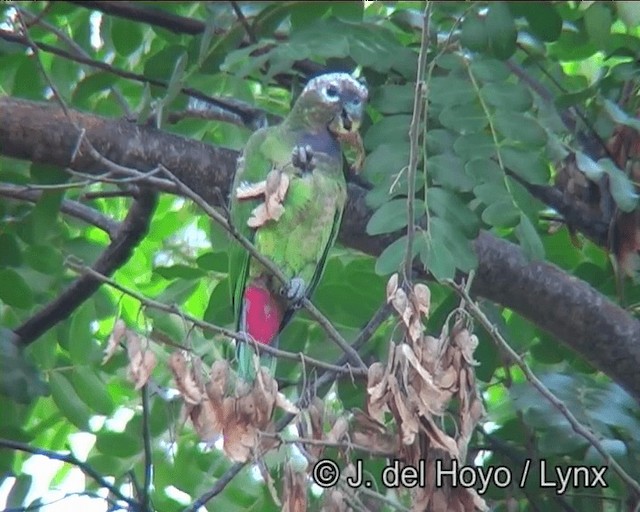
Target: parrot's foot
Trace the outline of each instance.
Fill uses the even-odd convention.
[[[303,279],[299,277],[295,277],[282,289],[282,294],[292,303],[291,306],[296,309],[300,308],[302,305],[302,301],[306,294],[306,285]]]
[[[304,172],[312,172],[316,165],[316,160],[314,156],[313,150],[310,145],[298,145],[293,148],[291,158],[292,164]]]

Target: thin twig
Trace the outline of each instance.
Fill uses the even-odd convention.
[[[36,455],[41,455],[50,459],[60,461],[78,467],[81,471],[94,480],[102,487],[108,489],[114,496],[130,505],[134,510],[138,510],[140,504],[121,493],[117,486],[111,484],[107,481],[94,469],[89,465],[79,460],[72,454],[64,454],[40,448],[34,447],[30,445],[9,439],[0,438],[0,447],[6,448]]]
[[[112,239],[121,224],[103,215],[94,209],[74,201],[64,199],[60,205],[60,211],[101,229],[107,233]],[[42,196],[42,191],[29,187],[24,187],[8,184],[0,184],[0,196],[36,203]]]
[[[410,151],[407,173],[408,190],[407,195],[407,235],[406,252],[404,264],[404,275],[405,281],[411,279],[413,260],[413,245],[415,233],[414,205],[416,185],[415,181],[419,155],[419,130],[424,105],[425,85],[424,78],[426,67],[431,2],[426,2],[423,17],[421,43],[419,52],[416,82],[413,107],[413,113],[409,129]]]
[[[243,26],[251,43],[256,44],[257,40],[256,36],[238,4],[236,1],[229,1],[238,19]]]
[[[314,446],[333,447],[337,447],[350,450],[358,450],[366,452],[372,455],[375,455],[389,457],[393,456],[396,452],[390,452],[379,450],[374,446],[366,446],[346,441],[331,441],[324,439],[317,439],[297,437],[295,438],[285,438],[279,433],[262,432],[261,436],[274,439],[285,444],[306,444]]]
[[[88,274],[97,280],[139,301],[144,306],[171,314],[175,314],[194,325],[208,332],[225,336],[244,343],[248,342],[245,335],[210,323],[192,316],[182,311],[175,305],[169,305],[156,301],[123,286],[113,280],[78,261],[73,258],[68,258],[67,266],[79,273]],[[367,369],[347,368],[335,365],[311,358],[304,354],[288,352],[263,344],[256,343],[256,347],[259,352],[268,354],[280,358],[298,361],[302,358],[305,364],[341,374],[345,373],[364,377],[367,373]]]
[[[107,496],[102,496],[96,492],[86,491],[74,492],[66,493],[60,497],[43,503],[44,500],[38,500],[27,506],[17,507],[5,508],[3,512],[21,512],[40,511],[46,507],[63,501],[72,497],[87,497],[103,501],[109,504],[112,510],[121,510],[122,508],[115,500],[111,499]]]
[[[555,407],[560,411],[576,433],[586,439],[602,457],[607,465],[611,467],[626,484],[633,490],[636,495],[640,497],[640,484],[630,476],[610,454],[591,430],[581,424],[569,409],[564,402],[557,397],[540,381],[527,364],[511,347],[494,324],[490,321],[470,296],[466,289],[454,282],[450,281],[450,285],[460,297],[466,301],[466,306],[473,316],[485,329],[498,347],[506,354],[509,359],[521,369],[529,382]]]
[[[117,68],[104,62],[80,56],[66,50],[41,42],[30,41],[27,37],[7,30],[0,29],[0,39],[26,46],[33,49],[31,45],[42,51],[56,55],[72,61],[106,71],[120,77],[142,83],[167,88],[168,84],[164,80],[155,79]],[[242,125],[251,127],[255,120],[264,116],[263,111],[233,98],[223,98],[210,96],[198,90],[188,87],[182,87],[179,92],[206,102],[217,107],[237,115],[242,119]]]
[[[141,392],[142,396],[142,430],[144,449],[144,479],[141,499],[143,512],[153,512],[150,501],[150,495],[152,483],[152,455],[151,444],[150,421],[149,414],[150,416],[149,392],[147,383],[142,388]]]
[[[63,110],[66,116],[69,117],[69,111],[65,101],[62,97],[53,81],[49,76],[41,61],[40,54],[40,50],[37,44],[31,39],[28,27],[22,15],[22,10],[16,10],[16,15],[22,29],[24,37],[29,47],[33,52],[36,63],[49,87]]]

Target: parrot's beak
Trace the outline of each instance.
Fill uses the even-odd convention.
[[[339,115],[334,118],[330,125],[330,128],[336,135],[352,133],[357,131],[360,127],[362,115],[362,110],[361,106],[355,106],[347,104],[342,109]]]

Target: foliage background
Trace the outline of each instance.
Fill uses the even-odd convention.
[[[360,67],[372,90],[364,133],[366,204],[375,212],[367,224],[367,235],[389,241],[377,257],[354,250],[346,232],[333,252],[313,301],[348,340],[353,340],[384,301],[385,279],[401,265],[407,240],[389,235],[405,228],[409,137],[423,5],[415,3],[303,2],[182,3],[134,4],[130,17],[109,13],[110,2],[7,3],[0,4],[0,89],[9,98],[63,103],[70,109],[152,125],[186,138],[239,151],[254,127],[285,115],[307,77],[321,71]],[[562,158],[579,151],[595,178],[607,174],[617,208],[633,212],[638,199],[630,179],[620,170],[600,160],[601,150],[584,147],[581,133],[607,140],[618,123],[635,128],[640,10],[633,2],[471,3],[449,2],[433,4],[426,80],[428,112],[421,139],[421,161],[416,178],[416,217],[422,222],[412,246],[418,259],[438,282],[478,267],[475,239],[481,231],[518,244],[528,259],[549,262],[594,288],[601,297],[620,303],[610,256],[589,229],[576,245],[567,229],[549,230],[556,212],[532,195],[528,185],[551,185]],[[51,452],[75,451],[72,433],[91,432],[87,465],[126,488],[144,480],[145,458],[142,398],[128,380],[124,352],[101,366],[102,351],[117,317],[151,337],[159,363],[153,379],[162,388],[173,385],[165,362],[174,344],[185,345],[208,362],[230,353],[225,339],[195,330],[179,316],[142,308],[140,301],[107,285],[18,355],[8,334],[78,277],[65,263],[71,256],[91,264],[110,242],[106,231],[62,213],[63,200],[78,201],[118,223],[126,219],[129,197],[91,197],[91,193],[117,189],[113,184],[97,184],[47,163],[14,158],[8,143],[0,142],[0,196],[12,185],[45,191],[35,202],[2,199],[0,203],[0,306],[3,352],[0,376],[0,437]],[[162,192],[146,233],[129,259],[112,276],[119,285],[217,325],[230,327],[225,235],[190,201]],[[540,327],[500,300],[482,304],[487,315],[553,393],[599,437],[608,451],[637,481],[640,456],[637,402],[597,366]],[[474,443],[483,465],[507,465],[518,475],[524,457],[545,458],[551,464],[602,464],[592,445],[575,433],[559,410],[540,396],[520,370],[508,365],[481,330],[477,373],[486,400],[487,418]],[[219,449],[206,450],[189,427],[182,425],[178,400],[152,392],[148,405],[153,477],[151,500],[156,511],[182,510],[223,478],[231,465]],[[608,489],[574,489],[566,497],[532,484],[523,489],[491,489],[486,497],[499,510],[627,510],[628,488],[610,472]],[[212,510],[277,510],[257,471],[243,470],[207,506]],[[44,509],[42,498],[30,491],[34,478],[22,468],[31,455],[0,444],[0,476],[11,486],[6,505],[8,509]],[[335,361],[341,353],[306,314],[298,314],[281,340],[280,348],[326,361]],[[429,332],[438,332],[458,300],[449,287],[433,282]],[[333,388],[327,403],[336,411],[364,405],[364,383],[342,380]],[[368,361],[384,360],[397,325],[390,319],[377,330],[360,354]],[[296,362],[279,361],[278,378],[297,381],[303,369]],[[59,488],[74,465],[65,464],[54,474],[48,487]],[[639,290],[627,281],[623,305],[632,310]],[[277,482],[281,475],[282,451],[267,461]],[[167,24],[139,17],[149,10],[166,15]],[[208,111],[208,120],[187,114],[197,107]],[[373,500],[377,510],[393,510],[394,504]],[[86,479],[86,493],[97,493],[96,481]],[[384,459],[372,459],[370,470],[382,467]],[[315,507],[322,500],[315,488],[311,500]],[[566,322],[582,322],[578,312]]]

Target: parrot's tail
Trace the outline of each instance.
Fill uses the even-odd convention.
[[[250,284],[245,290],[243,298],[243,306],[239,328],[247,335],[248,339],[252,339],[259,343],[269,345],[275,344],[280,328],[283,317],[283,307],[276,297],[265,288]],[[249,343],[239,343],[237,354],[239,363],[239,376],[249,383],[254,380],[256,373],[253,358],[254,351]],[[261,356],[261,366],[267,365],[270,359],[272,363],[276,360],[267,356]]]

